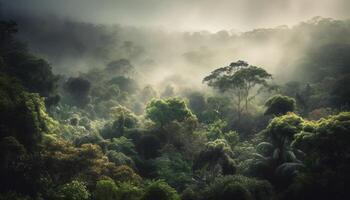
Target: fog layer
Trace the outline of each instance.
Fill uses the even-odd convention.
[[[72,0],[68,3],[64,1],[14,1],[2,3],[2,15],[6,18],[15,20],[19,25],[19,37],[28,44],[30,49],[37,54],[44,57],[52,64],[54,72],[69,75],[76,75],[94,68],[103,68],[110,62],[121,59],[128,59],[137,70],[140,78],[144,83],[163,83],[163,81],[174,82],[179,85],[185,82],[190,84],[201,85],[202,78],[214,68],[221,67],[239,59],[264,68],[277,77],[276,81],[286,81],[301,77],[298,71],[314,54],[323,57],[317,54],[321,49],[329,49],[329,45],[342,44],[346,50],[349,43],[348,36],[350,32],[349,21],[318,17],[308,18],[315,15],[331,16],[337,18],[345,18],[349,2],[340,0],[336,1],[268,1],[223,1],[219,3],[207,0],[201,1],[161,1],[155,0],[147,1],[107,1],[101,2]],[[222,30],[217,32],[201,31],[184,31],[183,29],[199,29],[215,30],[219,28],[236,29],[252,29],[244,32]],[[283,23],[296,25],[274,26]],[[216,28],[210,29],[211,24],[217,24]],[[262,26],[267,28],[253,29]],[[340,49],[332,47],[335,51]]]
[[[224,29],[230,30],[232,29],[246,31],[253,28],[270,27],[284,24],[291,25],[314,16],[318,16],[338,18],[345,18],[349,16],[348,11],[350,7],[350,2],[346,0],[242,0],[179,0],[175,1],[171,0],[103,0],[62,0],[58,1],[54,0],[10,0],[12,1],[1,0],[5,8],[14,10],[21,13],[26,12],[38,14],[53,14],[70,18],[85,22],[109,24],[117,24],[148,27],[150,26],[163,27],[168,29],[185,31],[192,30],[201,30],[218,31]]]

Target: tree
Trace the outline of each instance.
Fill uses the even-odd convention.
[[[256,150],[258,152],[253,155],[255,156],[249,170],[252,175],[267,179],[276,185],[276,187],[282,188],[288,186],[298,173],[302,169],[306,166],[301,161],[303,158],[304,154],[301,150],[296,148],[291,145],[295,136],[302,131],[310,129],[312,124],[308,124],[305,120],[293,113],[288,113],[288,114],[274,118],[263,132],[267,138],[268,142],[264,141],[257,145]]]
[[[73,97],[72,102],[74,105],[81,106],[85,106],[88,102],[89,104],[88,96],[90,91],[91,85],[91,84],[89,81],[79,77],[76,78],[70,77],[64,85],[65,92],[66,90],[70,96]]]
[[[113,107],[111,108],[110,115],[115,120],[113,124],[113,128],[115,128],[119,133],[119,135],[123,136],[125,128],[132,128],[136,126],[137,122],[137,118],[130,110],[123,106],[119,105],[120,106]]]
[[[35,56],[28,52],[26,45],[16,39],[15,34],[17,31],[17,24],[12,21],[0,21],[0,72],[3,72],[9,76],[17,78],[23,86],[28,92],[33,92],[38,93],[42,96],[49,97],[54,93],[56,88],[56,84],[58,77],[52,73],[50,65],[46,61]]]
[[[288,112],[293,112],[295,109],[295,101],[294,99],[287,96],[279,95],[275,95],[267,100],[265,104],[265,105],[267,108],[265,112],[265,115],[283,115],[287,113]]]
[[[85,183],[78,181],[74,180],[74,181],[65,184],[59,188],[58,193],[58,199],[67,200],[85,200],[89,199],[90,195],[90,194],[86,187]]]
[[[206,76],[203,80],[203,82],[208,84],[208,86],[218,89],[222,92],[232,92],[234,96],[235,106],[237,110],[239,120],[243,111],[248,111],[248,105],[251,100],[257,95],[260,90],[258,89],[256,94],[252,95],[252,89],[256,86],[267,86],[267,79],[272,78],[271,74],[268,73],[262,68],[250,65],[247,62],[239,60],[239,61],[232,63],[228,66],[222,67],[212,71],[210,75]]]
[[[94,198],[97,200],[116,200],[118,196],[118,190],[117,186],[113,180],[108,180],[108,179],[106,180],[101,180],[97,182],[96,187],[94,194]]]
[[[325,118],[321,119],[315,123],[313,128],[306,131],[301,132],[296,135],[292,145],[299,148],[311,155],[309,157],[311,163],[319,165],[325,165],[332,168],[348,162],[349,160],[350,147],[348,144],[350,140],[350,112],[342,112],[337,115],[331,115]]]
[[[159,178],[163,179],[170,185],[179,191],[185,189],[187,184],[191,183],[192,171],[190,163],[186,160],[184,158],[181,154],[175,151],[173,151],[169,153],[165,153],[160,157],[156,158],[155,161],[156,171]]]
[[[146,110],[146,117],[150,119],[162,128],[167,124],[171,122],[177,120],[175,121],[181,122],[188,118],[190,118],[195,117],[189,109],[183,100],[176,98],[169,98],[167,99],[155,99],[153,100],[147,105]]]
[[[205,123],[212,123],[218,120],[229,117],[232,111],[231,102],[231,98],[226,96],[211,96],[213,97],[208,97],[207,100],[206,108],[203,112],[203,121],[205,121]]]
[[[239,175],[232,176],[226,176],[218,177],[210,184],[204,188],[203,192],[199,195],[203,197],[200,199],[207,200],[228,200],[232,199],[243,200],[250,200],[255,199],[264,200],[273,199],[273,193],[272,186],[266,181],[261,180],[257,180],[253,178],[250,178]]]
[[[199,92],[191,92],[187,97],[189,101],[189,105],[190,109],[197,115],[200,120],[202,117],[202,113],[205,111],[207,104],[204,94],[203,94]]]
[[[30,54],[25,52],[21,53],[13,53],[9,55],[6,59],[7,64],[8,68],[6,71],[9,75],[14,76],[20,80],[23,85],[29,92],[33,92],[38,93],[43,96],[48,97],[53,93],[57,86],[56,84],[58,77],[52,73],[50,65],[44,60],[36,57]]]
[[[43,99],[39,94],[26,93],[23,88],[19,83],[17,79],[11,78],[0,73],[0,94],[1,98],[0,103],[0,137],[13,136],[29,150],[33,150],[41,140],[42,134],[46,132],[50,131],[54,131],[54,125],[55,121],[47,115]]]
[[[126,182],[137,185],[142,181],[142,179],[138,174],[137,175],[133,169],[125,165],[121,165],[117,167],[116,168],[116,169],[111,172],[113,173],[109,176],[115,181],[120,182]]]
[[[131,184],[133,183],[125,182],[121,182],[123,183],[118,183],[118,198],[115,200],[140,200],[142,197],[144,191],[143,190],[143,189],[138,186]]]
[[[298,133],[302,130],[303,130],[303,125],[304,120],[300,117],[297,115],[293,113],[289,113],[286,115],[280,116],[273,119],[268,126],[266,130],[266,134],[270,139],[273,145],[280,149],[284,149],[285,144],[286,145],[290,145],[294,138],[294,135]]]
[[[151,182],[146,188],[144,196],[143,195],[142,200],[180,200],[180,198],[176,190],[168,185],[166,182],[159,180],[157,181]]]
[[[225,139],[217,139],[217,140],[209,142],[205,144],[205,148],[200,152],[194,163],[193,167],[194,171],[199,172],[199,181],[209,182],[219,175],[228,175],[236,173],[236,166],[235,162],[232,158],[233,154],[231,147]]]
[[[341,113],[323,118],[313,123],[314,128],[310,128],[295,135],[295,138],[292,145],[306,152],[305,163],[307,163],[308,169],[300,172],[288,189],[284,199],[299,199],[303,200],[310,199],[349,199],[350,197],[349,185],[350,175],[350,157],[349,159],[350,149],[349,143],[350,139],[350,112],[341,112]]]
[[[132,140],[132,139],[127,138],[123,136],[122,136],[118,138],[114,138],[110,139],[110,141],[107,145],[108,150],[112,150],[123,153],[129,156],[133,156],[133,155],[137,154],[135,150],[135,146]]]
[[[117,152],[113,150],[109,150],[108,152],[107,150],[106,156],[107,156],[109,161],[114,163],[118,166],[122,165],[126,165],[132,167],[136,166],[135,165],[132,159],[121,152]]]

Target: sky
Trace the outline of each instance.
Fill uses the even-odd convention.
[[[164,28],[169,30],[186,31],[193,31],[206,30],[212,32],[223,30],[245,31],[257,28],[270,27],[275,27],[281,25],[294,25],[301,21],[307,20],[315,16],[329,17],[339,19],[346,19],[350,17],[350,0],[0,0],[2,7],[2,12],[13,12],[37,14],[52,14],[60,17],[69,18],[85,22],[89,22],[101,24],[117,24],[130,26]]]

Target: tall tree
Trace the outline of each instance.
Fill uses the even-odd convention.
[[[262,68],[250,65],[246,62],[241,60],[232,63],[228,66],[222,67],[212,71],[210,75],[206,76],[203,80],[203,82],[208,84],[208,86],[218,89],[222,92],[232,92],[235,103],[235,106],[238,112],[238,116],[239,120],[243,111],[247,111],[249,102],[257,95],[262,87],[267,86],[267,80],[273,77]],[[252,93],[253,89],[257,86],[262,86],[257,89],[255,94]]]

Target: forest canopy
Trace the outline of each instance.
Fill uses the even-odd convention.
[[[0,14],[0,200],[232,200],[290,200],[329,199],[342,200],[350,198],[350,89],[350,56],[350,21],[317,17],[294,26],[259,29],[238,33],[222,31],[216,33],[204,32],[165,32],[143,28],[114,25],[99,25],[51,16],[31,15],[27,13]],[[275,57],[264,57],[271,50]]]

